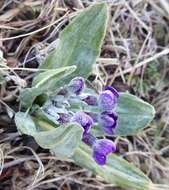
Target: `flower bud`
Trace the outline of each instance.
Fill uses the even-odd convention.
[[[57,121],[60,123],[58,124],[62,124],[70,122],[71,117],[70,114],[66,113],[59,113],[59,119]]]
[[[90,116],[83,112],[78,112],[76,113],[75,113],[71,120],[72,122],[76,122],[82,126],[84,130],[84,134],[88,132],[93,124],[93,120]]]
[[[83,143],[84,141],[87,145],[91,146],[95,143],[96,139],[97,138],[92,135],[93,134],[87,133],[85,133],[83,136]]]
[[[98,101],[100,109],[102,109],[104,111],[111,111],[116,106],[118,97],[119,96],[117,92],[114,88],[110,87],[107,87],[107,90],[104,91],[100,93],[99,99]]]
[[[72,93],[78,95],[82,92],[85,86],[85,82],[83,78],[81,77],[77,77],[73,79],[72,79],[68,85],[68,90]]]
[[[114,144],[111,140],[105,139],[99,139],[98,141],[97,139],[93,145],[93,157],[97,164],[98,163],[100,165],[104,165],[106,163],[106,159],[107,155],[116,151],[116,147],[115,142]]]
[[[115,95],[117,99],[119,96],[119,95],[118,91],[114,88],[110,86],[108,86],[104,89],[107,90],[111,91],[114,95],[114,97]]]
[[[98,122],[98,114],[93,112],[87,112],[88,115],[92,118],[94,122]]]
[[[94,105],[92,106],[97,105],[97,97],[92,95],[88,95],[87,97],[82,100],[87,103],[89,105]]]
[[[113,129],[117,126],[117,118],[118,118],[116,113],[114,112],[109,113],[107,112],[102,112],[104,113],[100,114],[99,119],[99,123],[104,132],[110,135],[114,134],[113,133]]]

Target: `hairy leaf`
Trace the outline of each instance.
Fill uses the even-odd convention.
[[[67,124],[56,128],[50,124],[44,121],[40,120],[33,120],[31,116],[27,114],[22,112],[18,112],[15,116],[15,121],[18,129],[21,133],[33,136],[37,143],[43,148],[48,149],[56,155],[61,156],[68,157],[72,156],[75,150],[78,146],[81,141],[82,137],[83,129],[78,125],[74,123]]]
[[[74,19],[70,23],[59,35],[59,43],[57,47],[46,59],[45,63],[40,68],[47,69],[53,69],[65,66],[72,65],[76,65],[78,69],[69,77],[72,78],[77,75],[80,76],[87,77],[91,71],[93,64],[95,64],[97,56],[99,55],[103,38],[105,34],[107,19],[107,5],[104,3],[99,3],[86,9],[86,10],[82,12]]]
[[[118,103],[117,109],[116,110],[118,114],[119,117],[118,126],[115,131],[115,134],[118,135],[126,135],[124,136],[130,135],[134,135],[144,128],[151,122],[154,117],[155,113],[154,107],[148,103],[135,96],[128,93],[121,93],[120,96]]]
[[[78,125],[73,123],[71,125],[71,123],[64,126],[61,126],[57,128],[51,130],[45,131],[40,132],[34,135],[34,137],[37,143],[42,147],[47,149],[51,149],[49,150],[56,155],[67,157],[68,157],[72,156],[75,150],[81,141],[82,137],[82,132],[83,132],[82,128]]]
[[[23,134],[25,134],[33,136],[36,132],[37,130],[35,124],[32,119],[31,116],[23,112],[17,112],[15,115],[15,121],[18,131],[19,131]]]
[[[51,69],[38,74],[35,78],[32,85],[32,88],[27,88],[22,90],[20,94],[21,105],[27,108],[31,106],[34,101],[36,97],[42,94],[47,94],[49,95],[54,93],[62,86],[64,86],[64,79],[73,72],[76,68],[76,66],[66,66],[68,67],[64,67],[56,69]]]

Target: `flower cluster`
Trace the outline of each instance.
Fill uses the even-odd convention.
[[[116,148],[115,144],[111,140],[105,139],[98,139],[93,136],[90,132],[91,127],[95,124],[98,124],[105,134],[109,135],[113,135],[113,130],[117,127],[117,123],[118,117],[114,110],[116,106],[119,95],[117,91],[112,87],[106,87],[104,91],[99,94],[100,95],[86,93],[84,92],[85,88],[85,80],[81,77],[77,77],[72,79],[68,85],[64,87],[59,91],[57,96],[52,101],[53,106],[54,104],[54,109],[48,104],[44,109],[47,114],[49,114],[53,121],[59,124],[62,124],[70,122],[75,122],[79,124],[84,130],[83,135],[83,141],[87,144],[92,147],[94,160],[100,165],[104,165],[106,162],[106,158],[108,154],[115,152]],[[57,117],[53,118],[54,114],[49,111],[51,109],[57,112]]]

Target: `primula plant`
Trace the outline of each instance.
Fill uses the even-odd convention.
[[[136,97],[126,92],[119,92],[112,87],[108,86],[99,93],[87,86],[87,79],[100,52],[102,42],[105,34],[108,17],[107,5],[104,3],[100,3],[94,5],[79,13],[64,29],[60,34],[58,45],[54,51],[48,56],[43,64],[39,67],[39,71],[33,80],[31,88],[23,89],[20,94],[21,108],[22,112],[18,112],[15,117],[15,121],[19,132],[23,134],[31,135],[40,146],[45,149],[49,149],[51,153],[58,156],[62,159],[68,158],[77,164],[90,170],[96,174],[104,178],[105,181],[121,187],[127,187],[131,189],[146,190],[159,189],[153,184],[149,178],[133,165],[117,155],[116,144],[113,140],[118,136],[130,136],[135,135],[150,123],[154,116],[155,111],[151,105]]]
[[[93,126],[98,124],[100,126],[100,130],[104,132],[109,135],[113,135],[113,130],[117,126],[117,122],[118,116],[113,110],[117,104],[117,100],[119,96],[117,91],[111,87],[108,87],[102,92],[99,95],[95,94],[85,93],[85,80],[81,77],[77,77],[72,79],[69,84],[61,89],[57,94],[57,95],[48,101],[46,103],[41,109],[44,115],[52,121],[57,125],[62,125],[70,123],[74,123],[79,125],[83,129],[82,140],[84,142],[88,145],[92,147],[93,151],[92,155],[94,160],[100,165],[104,165],[106,162],[106,156],[111,153],[112,153],[116,150],[116,146],[112,141],[105,139],[98,139],[94,136],[90,130]]]

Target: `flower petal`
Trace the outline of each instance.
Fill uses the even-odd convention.
[[[115,109],[115,107],[117,103],[117,97],[111,92],[112,91],[106,90],[100,93],[98,102],[100,109],[102,109],[104,111],[111,111],[114,107]]]
[[[110,153],[115,152],[116,148],[115,142],[114,144],[111,140],[105,139],[99,139],[98,141],[97,139],[93,146],[93,151],[106,156],[106,155]]]
[[[96,163],[100,165],[104,165],[106,162],[106,156],[98,153],[99,152],[93,152],[93,157]]]
[[[75,77],[75,78],[71,80],[68,86],[68,89],[70,92],[75,94],[78,95],[82,92],[85,86],[85,82],[84,78],[80,77]]]
[[[100,114],[99,118],[99,122],[100,126],[103,130],[104,132],[110,135],[114,134],[113,133],[113,129],[117,126],[117,118],[118,118],[116,113],[114,112],[102,112],[104,113]]]
[[[80,112],[75,113],[71,120],[72,122],[76,122],[81,125],[84,129],[84,133],[87,133],[90,129],[93,124],[93,120],[90,116],[85,113],[80,111]]]
[[[115,152],[116,148],[116,145],[111,141],[107,139],[99,139],[101,140],[96,140],[94,144],[93,145],[93,157],[97,164],[98,163],[100,165],[104,165],[106,162],[106,158],[108,154]]]
[[[114,95],[115,96],[118,98],[119,96],[119,94],[117,90],[111,86],[108,86],[104,89],[107,90],[111,91]]]
[[[89,105],[97,105],[97,97],[92,95],[88,95],[87,97],[82,100],[84,101]]]
[[[95,143],[96,139],[97,138],[92,135],[93,134],[88,133],[85,133],[83,136],[83,140],[86,144],[91,146]]]

